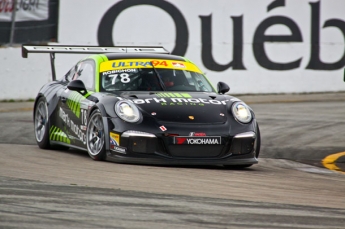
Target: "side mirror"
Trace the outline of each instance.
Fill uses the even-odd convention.
[[[230,88],[226,83],[222,82],[218,82],[217,86],[217,90],[219,94],[224,94],[230,90]]]
[[[344,83],[345,81],[345,67],[344,69]]]
[[[85,95],[87,92],[87,90],[84,84],[81,80],[74,80],[70,82],[69,82],[67,86],[68,89],[74,91],[76,91],[83,95]]]

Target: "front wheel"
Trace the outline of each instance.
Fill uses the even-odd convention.
[[[87,129],[87,137],[86,139],[87,143],[87,147],[88,153],[91,158],[95,160],[104,160],[106,155],[105,148],[105,137],[104,126],[102,118],[102,115],[99,110],[94,110],[96,111],[93,111],[88,122]]]
[[[261,136],[259,126],[257,123],[257,135],[255,149],[256,154],[256,158],[260,157],[259,156],[261,145]]]

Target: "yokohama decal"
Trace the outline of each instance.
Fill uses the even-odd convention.
[[[211,137],[207,136],[203,137],[199,136],[201,137],[180,137],[180,136],[174,138],[174,144],[181,145],[217,145],[221,144],[221,137]]]

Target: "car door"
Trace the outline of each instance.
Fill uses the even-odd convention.
[[[90,93],[94,92],[95,82],[95,64],[93,60],[85,60],[80,62],[72,68],[66,76],[67,81],[81,80],[84,84],[88,92],[85,96],[78,92],[70,90],[66,87],[61,93],[60,98],[60,106],[63,113],[65,117],[65,127],[67,134],[71,140],[71,144],[81,148],[86,149],[86,136],[87,116],[88,108],[93,102],[88,99]]]

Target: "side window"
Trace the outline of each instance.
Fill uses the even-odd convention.
[[[77,79],[82,80],[86,88],[90,90],[94,90],[94,77],[95,79],[94,65],[95,65],[93,61],[92,60],[89,60],[81,62],[76,66],[76,70],[72,79],[74,80]]]
[[[64,78],[65,80],[69,82],[73,80],[73,76],[75,75],[78,65],[76,65],[72,67],[66,74]]]

